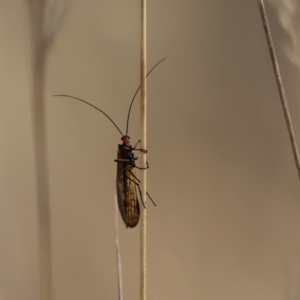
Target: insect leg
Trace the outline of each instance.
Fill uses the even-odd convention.
[[[135,174],[133,174],[129,169],[128,172],[138,181],[136,182],[129,178],[129,179],[135,183],[138,187],[140,191],[139,183],[140,185],[140,181]],[[147,195],[154,205],[155,206],[157,206],[153,199],[151,197],[147,191],[146,193]],[[142,197],[141,198],[142,200]]]
[[[138,140],[136,144],[135,144],[133,148],[135,149],[140,142],[140,140]]]
[[[143,168],[136,166],[135,167],[140,170],[144,170],[149,169],[149,165],[147,161],[146,162],[146,167]]]
[[[118,163],[123,163],[130,162],[130,160],[128,159],[124,159],[121,158],[113,160]]]
[[[139,151],[143,153],[147,153],[148,151],[148,150],[140,148],[141,149],[137,149],[136,148],[132,149],[135,151]]]
[[[141,153],[140,153],[135,157],[134,158],[136,161],[140,156],[142,152],[143,153],[147,153],[148,151],[144,149],[137,149],[135,148],[136,146],[139,142],[134,146],[135,147],[131,150],[136,151],[140,151]],[[147,168],[150,168],[148,166],[147,164]]]
[[[140,196],[141,201],[145,209],[146,207],[143,200],[140,188],[139,182],[136,182],[131,178],[124,173],[125,176],[123,177],[126,178],[134,183],[138,188]],[[132,175],[139,181],[136,177],[132,172],[128,170],[128,172]]]
[[[145,149],[137,149],[136,147],[140,144],[140,140],[139,139],[135,145],[134,144],[133,150],[139,151],[143,153],[147,153],[148,151]]]

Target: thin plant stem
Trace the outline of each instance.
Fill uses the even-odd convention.
[[[140,116],[141,138],[141,149],[147,149],[147,99],[146,72],[147,68],[146,45],[146,0],[141,0],[141,39],[140,74],[141,85],[140,104]],[[146,201],[147,197],[146,193],[147,185],[147,175],[146,170],[141,170],[141,192],[145,207],[141,211],[140,236],[140,300],[146,300],[146,252],[147,222],[146,215]],[[141,167],[143,168],[146,164],[146,154],[141,155]]]
[[[122,271],[121,258],[120,251],[119,238],[118,219],[118,213],[119,215],[117,200],[117,196],[115,195],[115,237],[116,252],[118,277],[118,299],[121,300],[123,299],[122,279]]]
[[[265,8],[263,0],[258,0],[258,3],[262,19],[263,25],[270,54],[274,72],[279,93],[281,103],[289,135],[295,162],[296,167],[298,175],[300,181],[300,162],[298,150],[294,132],[291,119],[287,102],[281,77],[277,59],[271,33]]]
[[[47,55],[57,33],[63,22],[65,16],[71,3],[70,0],[66,0],[62,2],[55,1],[52,7],[52,13],[46,23],[46,9],[48,2],[47,0],[27,0],[28,14],[30,29],[30,43],[32,55],[31,64],[32,62],[32,116],[33,122],[34,144],[36,176],[38,217],[39,260],[40,300],[52,300],[52,278],[51,245],[51,233],[50,204],[48,175],[47,150],[46,143],[45,108],[44,88],[45,84]]]
[[[45,1],[28,1],[29,17],[31,22],[32,44],[33,57],[32,62],[32,100],[34,140],[34,144],[36,165],[37,196],[39,233],[39,267],[40,289],[40,300],[52,300],[52,284],[51,253],[51,231],[50,216],[49,199],[48,172],[46,148],[45,112],[44,97],[45,69],[46,52],[44,30]]]

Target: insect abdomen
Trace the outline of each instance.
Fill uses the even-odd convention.
[[[136,188],[135,183],[135,179],[133,175],[131,175],[135,173],[135,168],[132,166],[118,161],[117,166],[117,176],[116,181],[117,197],[119,209],[123,220],[126,226],[131,228],[135,227],[138,223],[140,214],[140,210]],[[123,159],[120,149],[118,149],[117,155],[118,159]]]

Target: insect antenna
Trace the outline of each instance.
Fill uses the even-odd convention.
[[[141,86],[139,86],[136,91],[134,95],[130,105],[129,108],[127,119],[126,130],[126,136],[128,133],[129,121],[131,109],[136,96]],[[156,67],[157,66],[164,60],[166,59],[166,57],[162,59],[157,63],[152,68],[147,74],[146,76],[147,78],[149,74],[150,76],[150,74]]]
[[[106,116],[113,124],[117,129],[120,133],[122,137],[123,135],[123,133],[122,132],[113,120],[103,111],[97,107],[90,103],[84,100],[77,97],[72,96],[68,95],[58,94],[60,95],[53,95],[53,97],[67,97],[75,99],[80,101],[96,109]]]

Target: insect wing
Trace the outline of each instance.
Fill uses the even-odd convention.
[[[116,182],[117,196],[118,206],[123,220],[126,226],[131,228],[135,227],[138,223],[140,214],[140,210],[135,182],[136,179],[134,178],[135,172],[135,168],[125,163],[117,162],[117,175]],[[118,153],[117,155],[118,159],[123,159],[120,149],[118,149]]]

